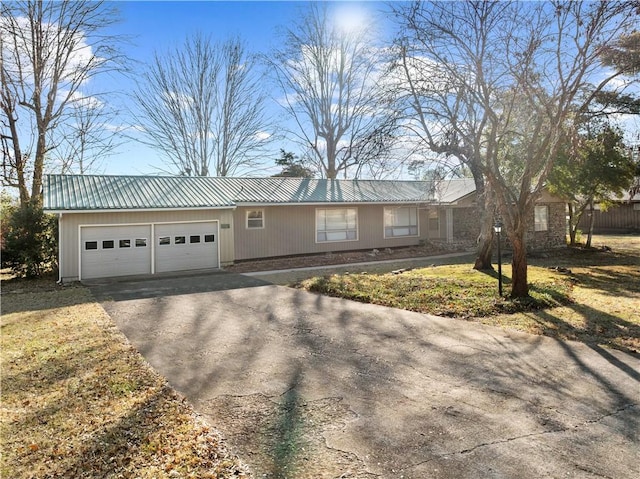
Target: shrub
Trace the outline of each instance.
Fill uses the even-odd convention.
[[[576,244],[581,244],[582,242],[582,230],[578,229],[576,229],[575,240]]]
[[[3,204],[2,213],[2,265],[10,267],[17,277],[36,277],[57,266],[56,262],[57,242],[57,222],[55,216],[44,213],[41,207],[30,204],[19,206]]]

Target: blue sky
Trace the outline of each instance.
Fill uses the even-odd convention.
[[[149,62],[155,50],[162,52],[183,44],[188,35],[195,33],[210,35],[215,40],[222,40],[237,35],[246,41],[249,50],[255,53],[267,53],[278,45],[279,38],[278,32],[293,23],[309,2],[287,1],[119,1],[115,2],[120,12],[121,22],[110,29],[113,33],[131,36],[131,43],[126,50],[128,56],[139,62]],[[115,155],[105,159],[99,172],[110,174],[139,174],[156,173],[164,166],[159,152],[129,139],[121,145]],[[330,2],[333,8],[341,8],[350,11],[366,11],[369,18],[378,22],[377,28],[387,41],[392,37],[394,27],[387,16],[380,13],[389,10],[385,1],[343,1]],[[109,83],[100,84],[100,89],[114,90],[123,94],[121,101],[130,102],[124,94],[132,91],[135,85],[131,79],[109,77]],[[285,143],[273,145],[273,153],[263,162],[271,168],[252,172],[255,176],[272,174],[280,170],[273,164],[281,147],[296,153],[295,146]],[[636,135],[639,127],[636,119],[627,129]],[[272,107],[272,114],[283,113],[274,100]],[[122,109],[122,123],[133,123]],[[280,93],[273,91],[274,98]]]
[[[305,3],[299,2],[236,1],[138,1],[136,2],[117,2],[123,21],[118,27],[120,33],[134,35],[134,47],[131,53],[134,57],[142,60],[152,53],[155,48],[161,49],[182,43],[187,35],[196,32],[211,34],[215,38],[225,39],[230,35],[240,34],[254,50],[266,51],[274,42],[276,29],[281,25],[285,25],[294,19],[298,10]]]
[[[128,56],[139,62],[149,62],[155,50],[162,52],[182,44],[189,35],[197,32],[209,35],[215,40],[237,35],[246,41],[249,50],[255,53],[267,53],[278,44],[278,31],[292,24],[307,2],[256,1],[135,1],[131,2],[115,2],[121,14],[121,22],[111,29],[114,33],[132,36],[131,43],[126,49]],[[100,172],[108,174],[137,174],[152,173],[163,166],[158,152],[129,139],[121,145],[117,153],[104,161]],[[337,8],[343,7],[349,10],[367,10],[372,18],[386,5],[381,2],[330,2]],[[132,80],[111,78],[108,87],[123,93],[134,86]],[[267,164],[272,165],[280,147],[285,145],[274,145],[274,156],[267,159]],[[279,170],[274,166],[272,171],[256,172],[256,174],[271,174]],[[274,102],[273,109],[277,113],[277,106]]]

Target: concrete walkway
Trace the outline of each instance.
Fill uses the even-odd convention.
[[[466,322],[320,296],[267,283],[257,278],[221,272],[201,276],[98,283],[91,288],[121,330],[163,376],[189,399],[214,427],[222,431],[235,451],[250,466],[256,478],[547,478],[640,478],[640,359],[620,352],[502,330]]]
[[[272,283],[284,285],[293,283],[313,276],[337,273],[341,274],[346,272],[355,273],[363,272],[376,273],[384,273],[402,268],[407,269],[421,268],[435,265],[464,263],[473,262],[476,253],[464,252],[455,252],[431,256],[407,258],[399,258],[384,260],[375,260],[363,262],[305,267],[243,273],[244,275],[263,279]]]

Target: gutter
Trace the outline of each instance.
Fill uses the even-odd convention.
[[[58,263],[59,277],[57,283],[58,284],[62,285],[62,267],[63,263],[61,243],[62,229],[62,224],[61,226],[63,212],[57,213],[58,219]]]
[[[191,207],[152,208],[124,208],[80,209],[44,209],[48,213],[61,215],[64,213],[82,214],[83,213],[111,213],[132,212],[155,212],[178,211],[194,211],[213,210],[236,209],[236,205],[227,205],[223,206],[213,206]]]

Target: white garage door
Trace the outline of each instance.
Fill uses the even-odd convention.
[[[81,227],[81,278],[85,279],[143,274],[151,274],[151,225],[123,226]]]
[[[190,223],[155,224],[155,272],[164,272],[211,268],[219,267],[218,256],[218,227],[217,222],[196,222]]]

